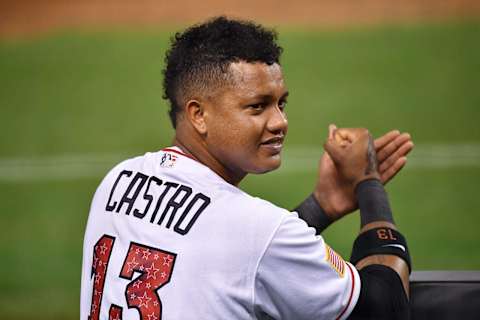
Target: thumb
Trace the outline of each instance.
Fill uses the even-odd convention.
[[[328,134],[328,139],[333,139],[335,135],[335,130],[336,132],[337,128],[335,124],[330,124],[328,128],[329,133]]]
[[[345,151],[345,147],[344,149],[336,140],[332,138],[332,139],[329,138],[324,144],[324,148],[327,153],[333,161],[334,163],[338,163],[342,161],[341,160]]]

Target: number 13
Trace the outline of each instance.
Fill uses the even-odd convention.
[[[134,272],[139,272],[141,275],[129,283],[126,288],[125,293],[126,300],[129,308],[136,308],[140,315],[140,320],[161,320],[162,306],[157,290],[167,284],[170,280],[176,258],[176,254],[144,245],[131,242],[119,276],[128,280],[132,280]],[[92,269],[91,277],[94,278],[91,306],[89,320],[98,320],[99,318],[103,290],[109,262],[115,240],[114,236],[104,235],[97,242],[94,247]],[[122,307],[112,304],[109,310],[109,320],[122,320]]]

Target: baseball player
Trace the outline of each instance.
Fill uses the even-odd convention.
[[[408,316],[408,276],[410,263],[406,242],[395,226],[382,183],[393,177],[405,163],[405,156],[412,147],[409,136],[392,132],[373,142],[366,129],[341,129],[331,126],[325,148],[327,152],[320,162],[319,181],[313,193],[293,212],[243,192],[237,186],[247,174],[268,172],[280,167],[280,155],[287,129],[285,109],[288,93],[279,61],[281,49],[276,43],[275,33],[252,23],[219,17],[176,34],[167,53],[164,85],[165,95],[171,105],[170,116],[176,131],[172,146],[122,162],[109,172],[98,187],[92,202],[84,239],[80,319],[293,319],[400,318]],[[351,262],[345,261],[318,235],[327,225],[356,208],[360,208],[362,229],[353,247]]]

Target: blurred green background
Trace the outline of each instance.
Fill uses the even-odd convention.
[[[0,319],[78,319],[79,293],[83,234],[91,198],[100,180],[110,167],[122,159],[169,145],[173,135],[162,94],[162,76],[163,58],[171,32],[143,31],[132,32],[64,32],[33,39],[1,40],[0,45],[0,195],[0,257]],[[366,126],[376,137],[394,128],[411,133],[416,146],[405,169],[387,187],[397,223],[408,239],[415,270],[480,269],[480,246],[478,191],[480,175],[480,21],[438,23],[415,23],[326,31],[280,28],[280,42],[285,50],[282,62],[290,93],[287,109],[290,125],[283,166],[276,172],[259,176],[250,176],[242,184],[243,189],[290,209],[312,191],[316,175],[316,167],[329,122],[341,126]],[[352,214],[328,229],[324,235],[327,241],[347,258],[359,226],[358,215]]]

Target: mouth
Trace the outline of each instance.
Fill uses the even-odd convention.
[[[283,147],[284,135],[279,135],[271,138],[264,140],[266,141],[261,142],[260,146],[265,147],[276,153],[279,153]]]

